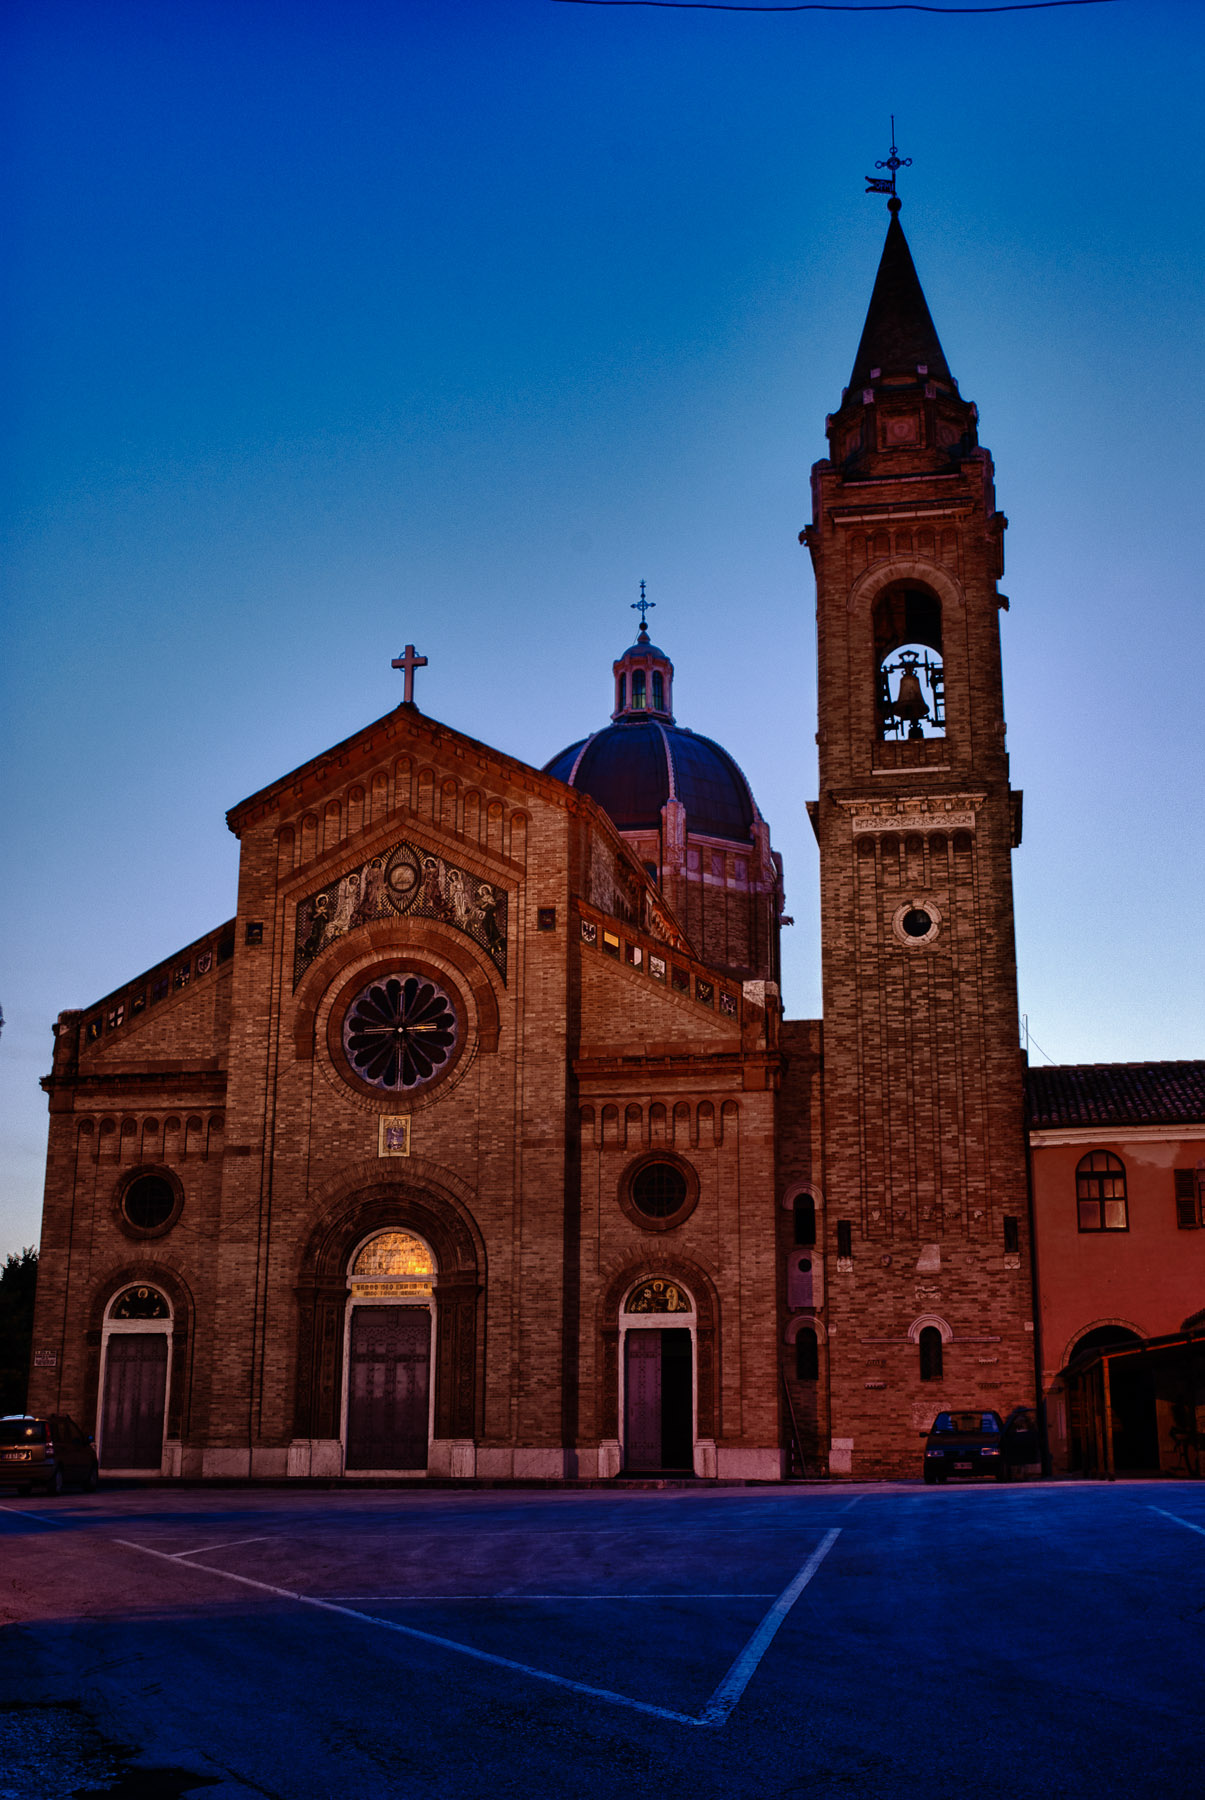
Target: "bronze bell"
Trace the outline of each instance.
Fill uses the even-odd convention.
[[[919,678],[913,669],[906,669],[901,677],[899,689],[894,708],[895,716],[915,723],[929,716],[929,709],[925,701]]]

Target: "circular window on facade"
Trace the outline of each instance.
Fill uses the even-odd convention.
[[[122,1220],[132,1231],[142,1235],[161,1234],[174,1222],[182,1203],[182,1195],[178,1187],[165,1172],[154,1171],[136,1174],[126,1185],[121,1195],[120,1208]]]
[[[928,899],[907,901],[895,911],[892,922],[892,928],[897,939],[910,948],[922,947],[933,941],[941,926],[941,915],[933,903]]]
[[[368,1085],[385,1092],[408,1093],[426,1086],[443,1074],[455,1055],[460,1037],[460,1024],[451,997],[429,977],[401,972],[372,979],[351,1001],[344,1016],[342,1039],[344,1053],[353,1072]]]
[[[698,1197],[698,1180],[690,1165],[665,1155],[654,1155],[643,1159],[627,1171],[621,1188],[620,1199],[629,1217],[646,1230],[661,1231],[674,1228],[684,1220],[693,1209]]]

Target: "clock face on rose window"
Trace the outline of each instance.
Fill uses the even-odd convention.
[[[457,1047],[460,1029],[456,1010],[448,994],[427,976],[400,972],[371,980],[351,1001],[344,1017],[342,1035],[343,1049],[352,1070],[365,1083],[384,1092],[407,1093],[421,1088],[441,1075]]]

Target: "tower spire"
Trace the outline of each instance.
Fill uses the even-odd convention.
[[[899,202],[893,194],[890,204],[893,209],[869,306],[848,386],[851,391],[870,386],[885,376],[906,375],[914,379],[919,368],[924,368],[931,379],[953,380],[934,325],[898,215]]]

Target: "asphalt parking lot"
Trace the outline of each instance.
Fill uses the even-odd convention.
[[[0,1499],[0,1800],[100,1793],[152,1800],[193,1793],[312,1800],[327,1796],[603,1796],[634,1786],[644,1794],[881,1800],[987,1794],[1199,1800],[1205,1732],[1199,1675],[1205,1644],[1205,1485],[1172,1481],[971,1486],[452,1492],[126,1488],[84,1497]]]

